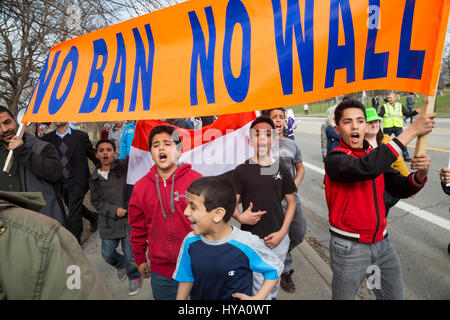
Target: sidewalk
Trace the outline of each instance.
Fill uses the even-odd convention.
[[[292,277],[297,289],[295,293],[288,293],[280,288],[277,299],[282,300],[329,300],[331,297],[331,270],[329,266],[305,240],[302,244],[292,250],[293,266],[295,272]],[[117,278],[117,273],[116,269],[106,263],[101,255],[101,242],[98,231],[89,236],[89,237],[83,245],[84,252],[104,280],[107,288],[110,292],[113,298],[119,300],[149,300],[153,298],[149,279],[144,279],[141,292],[134,296],[128,296],[128,281],[126,280],[119,282]]]

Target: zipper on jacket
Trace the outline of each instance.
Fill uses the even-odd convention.
[[[378,232],[380,221],[379,211],[376,194],[376,189],[375,180],[372,180],[374,194],[374,198],[375,206],[377,217],[377,223],[376,228],[372,241],[373,244],[375,241],[376,236]]]
[[[377,218],[377,223],[374,235],[372,239],[372,243],[376,242],[375,241],[376,236],[378,232],[380,221],[379,211],[377,199],[376,188],[375,179],[372,179],[373,193],[374,197],[374,201]],[[364,152],[364,153],[366,157],[367,153],[365,149]]]
[[[167,180],[163,179],[164,185],[165,188],[166,186],[166,181]]]

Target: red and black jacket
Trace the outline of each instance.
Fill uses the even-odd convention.
[[[373,243],[384,239],[387,235],[386,227],[387,223],[383,198],[384,189],[396,198],[407,198],[416,193],[422,188],[427,179],[421,184],[416,181],[414,172],[406,178],[391,168],[391,165],[405,148],[398,139],[395,138],[387,144],[381,144],[373,150],[365,140],[362,149],[352,149],[341,140],[340,145],[327,155],[325,162],[325,185],[326,199],[329,211],[330,230],[333,234],[365,243]]]

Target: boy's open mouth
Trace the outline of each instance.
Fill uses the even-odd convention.
[[[351,133],[350,139],[351,137],[351,142],[354,143],[354,144],[359,142],[360,135],[357,133],[353,133],[352,135]]]
[[[196,224],[196,221],[189,219],[187,220],[189,220],[191,224],[191,228],[194,228]]]
[[[164,162],[166,161],[168,157],[167,154],[163,153],[162,153],[160,154],[159,155],[159,160],[163,162]]]

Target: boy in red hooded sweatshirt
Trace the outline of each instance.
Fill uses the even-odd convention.
[[[175,269],[179,250],[184,238],[191,230],[191,224],[184,215],[184,211],[187,205],[187,187],[195,180],[202,175],[191,169],[191,164],[179,164],[178,160],[180,156],[182,143],[179,135],[174,127],[162,125],[152,129],[149,136],[149,147],[152,158],[155,164],[146,175],[135,184],[133,193],[128,207],[129,223],[131,227],[130,241],[135,258],[135,263],[142,277],[147,278],[151,277],[151,284],[154,300],[175,300],[179,283],[171,278]],[[151,263],[149,268],[145,254],[148,248],[148,258]]]

